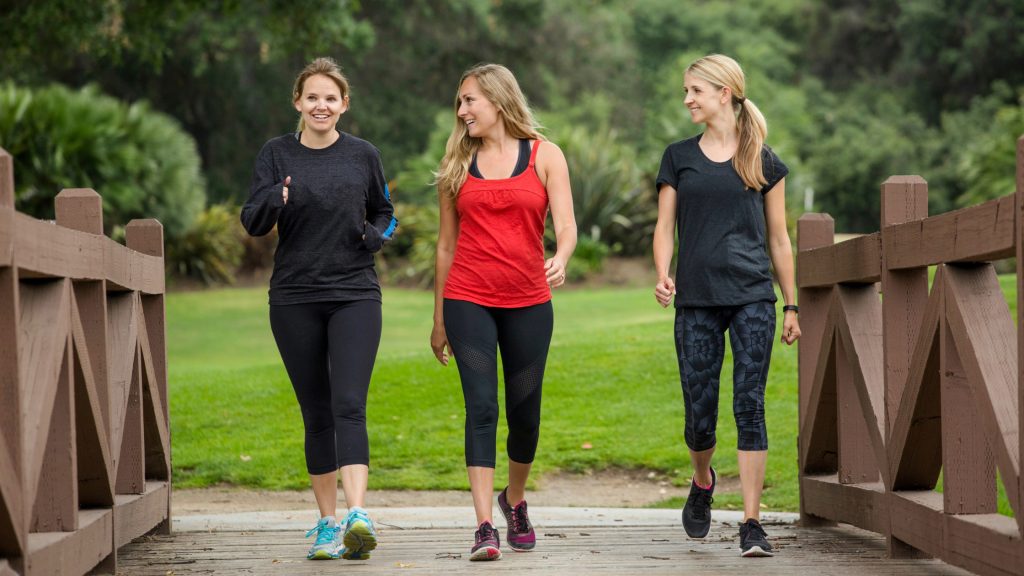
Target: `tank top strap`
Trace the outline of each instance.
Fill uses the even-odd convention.
[[[536,164],[536,159],[539,148],[541,142],[540,138],[534,141],[529,161],[529,167],[534,168]]]

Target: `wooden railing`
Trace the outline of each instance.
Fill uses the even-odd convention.
[[[153,529],[170,531],[170,449],[164,314],[163,226],[155,220],[134,220],[126,226],[126,248],[103,235],[101,197],[91,189],[63,190],[56,199],[56,223],[37,220],[15,211],[12,156],[0,148],[0,575],[82,574],[91,570],[115,573],[117,548]]]
[[[825,214],[805,214],[798,222],[798,282],[803,334],[799,343],[799,451],[801,518],[807,524],[843,522],[886,535],[891,556],[928,555],[981,574],[1024,574],[1024,483],[1020,466],[1024,456],[1019,427],[1024,419],[1024,340],[1021,336],[1024,303],[1024,137],[1017,144],[1017,193],[940,216],[927,217],[928,184],[918,176],[894,176],[881,185],[881,231],[833,245],[834,221]],[[1017,257],[1017,320],[1015,325],[991,261]],[[997,513],[997,470],[1016,519]],[[930,290],[928,266],[936,267]],[[935,491],[941,472],[942,492]]]

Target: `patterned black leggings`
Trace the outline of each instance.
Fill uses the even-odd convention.
[[[466,405],[465,440],[466,466],[495,467],[496,439],[499,409],[497,394],[497,351],[500,346],[504,374],[506,418],[508,423],[507,453],[512,462],[533,463],[539,436],[542,382],[553,326],[553,312],[551,302],[520,308],[501,308],[487,307],[465,301],[445,299],[443,303],[444,323],[449,343],[458,365]]]
[[[685,407],[685,442],[692,451],[702,451],[715,447],[718,410],[719,382],[725,349],[724,333],[728,329],[733,352],[734,368],[733,409],[738,432],[738,450],[763,452],[768,446],[764,412],[765,389],[776,323],[775,305],[771,302],[757,302],[741,306],[676,308],[675,340]]]

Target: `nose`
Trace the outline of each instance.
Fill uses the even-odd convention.
[[[684,96],[684,105],[688,106],[693,103],[693,99],[691,95],[687,92]]]
[[[460,103],[459,107],[458,108],[457,115],[460,119],[467,115],[466,105],[463,101],[463,103]]]

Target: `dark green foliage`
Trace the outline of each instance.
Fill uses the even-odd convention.
[[[235,279],[235,271],[241,262],[245,250],[242,237],[244,233],[238,219],[239,207],[231,205],[217,204],[209,207],[200,214],[190,229],[180,237],[167,244],[166,265],[169,271],[178,277],[195,279],[207,285],[226,283],[231,284]]]
[[[161,221],[168,239],[184,234],[205,204],[204,183],[199,171],[199,160],[192,140],[173,119],[142,102],[129,105],[99,93],[93,86],[75,92],[59,86],[31,90],[8,83],[0,86],[0,145],[15,157],[16,205],[18,210],[40,218],[54,218],[53,198],[64,188],[93,188],[102,195],[106,231],[135,218],[155,218]]]

